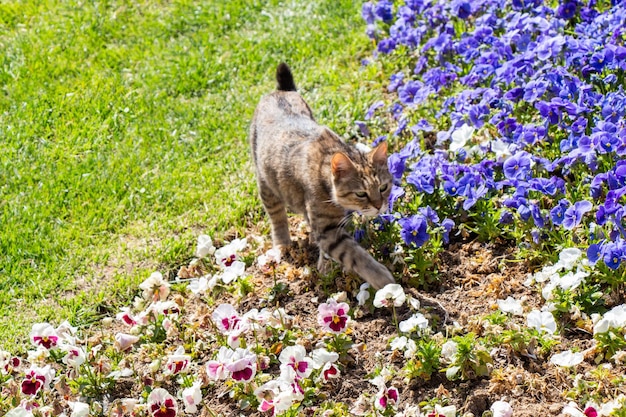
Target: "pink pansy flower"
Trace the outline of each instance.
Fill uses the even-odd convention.
[[[201,382],[196,380],[191,387],[185,388],[182,392],[182,400],[185,407],[185,413],[192,414],[197,412],[197,405],[202,401]]]
[[[166,373],[173,375],[186,371],[191,361],[191,357],[189,355],[185,355],[184,347],[180,346],[172,355],[169,355],[166,364]]]
[[[298,378],[307,378],[313,370],[313,359],[306,357],[306,351],[304,347],[299,345],[294,346],[290,346],[284,349],[279,356],[279,360],[281,363],[281,369],[284,367],[290,367],[295,371]]]
[[[229,266],[224,269],[221,275],[221,279],[225,284],[229,284],[245,274],[245,263],[240,261],[235,261]]]
[[[377,394],[375,400],[375,407],[379,409],[384,410],[388,407],[393,407],[397,404],[399,397],[398,390],[394,387],[387,388],[387,387],[383,385],[380,390]]]
[[[291,375],[286,377],[281,374],[281,377],[267,382],[256,389],[254,393],[259,400],[260,404],[258,408],[259,411],[267,412],[272,411],[272,416],[278,416],[290,409],[294,402],[301,401],[304,397],[303,393],[299,390],[294,390],[292,382],[290,380],[293,375],[293,370],[291,370]]]
[[[242,319],[242,318],[232,305],[228,304],[220,304],[213,313],[212,316],[213,321],[220,332],[226,335],[232,334],[239,335],[245,330],[245,324]]]
[[[162,326],[166,331],[166,332],[173,328],[174,324],[170,318],[166,317],[165,317],[162,322]]]
[[[275,267],[280,263],[281,257],[281,253],[279,249],[273,248],[269,250],[264,254],[260,255],[257,259],[257,263],[259,267],[263,272],[268,273],[272,272]]]
[[[276,414],[275,405],[275,398],[280,394],[283,383],[278,379],[274,380],[271,380],[258,387],[254,392],[258,399],[260,403],[258,409],[259,411],[266,412],[272,411],[274,415]]]
[[[330,299],[325,303],[320,304],[318,308],[318,324],[328,331],[336,334],[343,333],[346,329],[349,318],[348,314],[349,308],[348,303],[337,303],[335,299]]]
[[[62,348],[63,351],[67,352],[65,356],[63,357],[62,362],[75,369],[76,369],[86,361],[86,354],[82,348],[80,347],[69,345],[63,345]]]
[[[239,260],[238,252],[244,250],[247,245],[246,239],[234,239],[231,243],[220,248],[215,251],[216,262],[222,267],[223,271],[221,278],[225,284],[229,284],[241,276],[245,273],[245,263]]]
[[[155,388],[150,394],[147,401],[148,409],[150,413],[153,417],[175,417],[177,413],[177,404],[175,398],[166,390],[162,388]]]
[[[173,316],[177,316],[180,312],[180,306],[173,301],[159,301],[151,304],[147,309],[147,310],[152,312],[156,318],[158,315]]]
[[[133,335],[122,333],[117,333],[115,336],[115,347],[120,351],[125,351],[131,348],[133,344],[139,341],[139,337]]]
[[[165,280],[160,272],[153,272],[148,278],[139,285],[139,288],[143,290],[143,299],[150,301],[164,301],[168,296],[170,292],[170,284]]]
[[[34,324],[30,333],[30,339],[32,343],[36,346],[40,346],[46,349],[50,349],[56,347],[59,341],[59,337],[55,329],[48,323],[38,323]]]
[[[223,380],[229,377],[230,373],[226,366],[227,363],[230,363],[234,352],[227,347],[223,346],[219,350],[216,359],[208,361],[206,365],[207,373],[208,377],[215,381],[219,380]]]
[[[7,375],[11,374],[16,368],[20,366],[21,361],[18,357],[12,356],[10,352],[0,350],[0,373]]]
[[[340,371],[338,367],[334,363],[328,362],[323,367],[320,374],[320,379],[324,382],[322,383],[326,383],[331,379],[336,379],[340,377]]]
[[[236,239],[231,242],[227,245],[220,248],[215,251],[215,258],[218,264],[224,268],[230,267],[238,258],[238,253],[246,248],[247,244],[247,240],[245,239]]]
[[[340,375],[340,370],[335,364],[339,357],[339,354],[335,352],[330,352],[324,348],[320,348],[313,351],[311,355],[315,369],[321,369],[319,377],[323,383],[327,383],[331,379],[337,379]]]
[[[289,366],[280,366],[281,373],[278,379],[284,386],[289,388],[294,395],[300,396],[304,394],[304,390],[301,385],[300,382],[301,379],[293,368]]]
[[[28,398],[30,399],[24,399],[20,402],[19,407],[20,407],[27,411],[40,410],[40,404],[32,398]]]
[[[252,380],[256,373],[256,355],[247,349],[236,348],[231,358],[231,362],[226,364],[226,368],[230,373],[233,380],[240,382],[248,382]]]
[[[120,312],[116,315],[116,319],[121,321],[130,326],[134,326],[138,324],[138,322],[135,318],[131,313],[129,307],[123,307]]]
[[[587,406],[583,411],[573,402],[571,402],[563,408],[562,413],[568,415],[575,417],[597,417],[599,414],[594,406]],[[608,415],[607,413],[602,415]]]
[[[132,314],[129,307],[125,307],[116,315],[116,319],[132,327],[138,326],[147,325],[149,321],[149,311],[142,311],[136,314]],[[150,308],[153,306],[151,304]]]
[[[45,367],[41,368],[34,366],[25,372],[25,377],[21,385],[21,390],[23,394],[34,396],[43,388],[46,388],[51,382],[54,376],[55,371],[48,364]]]

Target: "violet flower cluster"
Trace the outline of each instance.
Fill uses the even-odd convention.
[[[435,207],[450,229],[452,220],[458,225],[474,213],[478,221],[487,206],[501,224],[522,224],[536,244],[550,231],[586,230],[589,260],[616,269],[626,258],[626,235],[623,222],[625,210],[622,198],[626,192],[626,94],[624,90],[626,1],[571,0],[557,2],[556,8],[541,0],[524,1],[512,0],[409,0],[394,3],[384,0],[365,2],[362,11],[368,34],[377,44],[376,56],[391,69],[388,85],[392,103],[374,102],[365,117],[368,121],[387,111],[397,122],[389,137],[399,151],[389,156],[389,166],[396,183],[390,200],[405,243],[420,246],[428,237],[424,228],[426,216],[415,212],[414,205],[403,204],[421,194],[420,204]],[[427,146],[425,138],[431,138],[436,144]]]

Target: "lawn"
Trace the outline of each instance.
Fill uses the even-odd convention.
[[[262,217],[250,164],[246,140],[248,123],[259,97],[274,88],[273,72],[282,59],[292,66],[299,88],[317,111],[318,120],[341,132],[353,130],[377,91],[372,68],[362,69],[360,60],[370,54],[359,5],[349,1],[326,0],[317,2],[237,1],[116,1],[94,2],[60,1],[29,1],[0,3],[0,348],[20,345],[34,322],[67,319],[78,326],[87,326],[134,295],[136,285],[157,269],[171,275],[188,259],[198,233],[239,235]]]
[[[176,415],[468,417],[626,416],[626,206],[626,92],[625,1],[393,1],[375,0],[356,5],[348,2],[100,3],[1,4],[0,9],[1,150],[0,413],[13,417],[40,415],[172,417]],[[273,71],[282,59],[291,65],[301,92],[320,120],[349,139],[389,143],[389,169],[394,179],[390,197],[391,213],[355,225],[354,237],[389,268],[398,282],[375,291],[338,267],[324,274],[311,267],[318,254],[298,216],[290,219],[295,242],[282,255],[271,249],[267,222],[258,202],[246,142],[246,129],[258,98],[273,88]]]

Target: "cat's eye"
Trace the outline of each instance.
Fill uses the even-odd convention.
[[[367,197],[367,193],[362,191],[358,192],[355,192],[355,195],[360,198],[364,198]]]
[[[385,192],[388,188],[388,184],[382,184],[379,188],[380,192]]]

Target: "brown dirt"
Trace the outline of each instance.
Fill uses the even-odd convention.
[[[405,290],[422,301],[422,312],[439,323],[435,331],[449,334],[460,327],[460,334],[471,330],[480,336],[486,325],[479,319],[497,310],[496,300],[511,295],[518,299],[524,299],[527,310],[542,304],[540,293],[521,285],[530,271],[526,263],[516,261],[515,248],[502,244],[486,244],[470,241],[453,243],[441,254],[438,264],[440,286],[429,291]],[[435,398],[445,399],[463,414],[481,416],[496,400],[506,400],[513,406],[515,417],[558,415],[567,401],[564,395],[572,386],[572,373],[549,364],[542,356],[524,355],[500,348],[490,352],[494,362],[489,376],[468,381],[448,381],[443,373],[434,375],[428,380],[415,379],[407,381],[397,376],[392,382],[400,391],[400,408]],[[289,290],[268,306],[268,294],[273,282],[271,277],[253,269],[254,292],[240,299],[233,294],[222,293],[211,307],[199,298],[178,298],[185,315],[183,319],[189,329],[207,329],[211,312],[219,303],[230,302],[242,313],[252,308],[282,307],[295,318],[293,325],[308,330],[307,336],[299,341],[309,350],[322,333],[316,333],[317,304],[326,300],[331,291],[346,291],[352,309],[357,305],[352,295],[361,282],[356,277],[339,273],[332,288],[325,287],[313,271],[308,277],[305,268],[316,265],[317,249],[308,243],[307,233],[295,221],[292,230],[300,230],[296,241],[278,270],[277,279],[288,285]],[[397,334],[388,310],[362,308],[355,314],[359,317],[353,320],[350,335],[355,342],[340,378],[325,386],[319,396],[320,402],[325,398],[343,402],[352,407],[362,393],[375,393],[375,388],[368,380],[368,375],[380,364],[393,365],[400,369],[404,362],[402,355],[388,351],[388,341]],[[217,383],[210,389],[200,416],[231,415],[262,416],[255,409],[242,409],[230,398],[223,384]],[[582,350],[592,347],[589,335],[574,332],[560,336],[563,350],[575,345]],[[124,384],[114,398],[138,395],[141,387]],[[268,239],[256,237],[248,240],[259,243],[255,251],[258,256],[269,248]],[[205,358],[195,358],[198,363],[204,363],[217,346],[216,341],[208,338]],[[411,315],[407,306],[398,309],[399,321]],[[583,373],[592,368],[585,362],[576,369]],[[306,410],[303,415],[313,415],[315,407]],[[525,319],[520,317],[512,319],[522,325]],[[625,370],[614,369],[617,374]],[[198,340],[203,339],[199,330]]]

